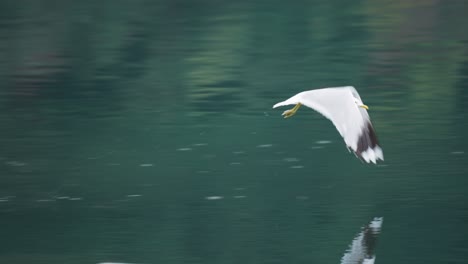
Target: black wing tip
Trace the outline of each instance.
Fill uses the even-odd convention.
[[[355,152],[356,156],[367,163],[371,162],[376,163],[379,159],[384,160],[382,148],[380,146],[377,138],[376,133],[371,123],[367,122],[363,128],[361,133],[358,139],[357,148]]]

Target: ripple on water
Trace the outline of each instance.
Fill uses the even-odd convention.
[[[151,163],[143,163],[145,164],[141,164],[138,166],[143,167],[151,167],[155,165]]]
[[[178,148],[177,151],[190,151],[193,149],[188,147],[184,147],[182,148]]]
[[[305,167],[301,165],[294,165],[296,166],[292,166],[289,168],[294,169],[301,169]]]
[[[37,199],[36,202],[43,203],[50,202],[54,202],[57,200],[51,199]]]
[[[320,140],[315,142],[318,144],[329,144],[333,142],[329,140],[328,140]]]
[[[225,198],[222,196],[208,196],[204,198],[207,200],[219,200]]]
[[[5,164],[11,166],[15,167],[19,167],[26,166],[27,164],[23,162],[15,161],[6,161]]]
[[[11,201],[9,200],[16,197],[14,196],[3,196],[5,197],[0,197],[0,202],[6,202]]]
[[[375,166],[380,167],[387,167],[390,165],[386,164],[378,164]]]
[[[129,198],[133,198],[140,197],[143,195],[139,194],[128,194],[127,197]]]
[[[287,162],[296,162],[301,161],[299,159],[292,157],[288,157],[290,158],[284,158],[283,160]]]
[[[260,144],[262,145],[258,145],[255,147],[260,148],[269,148],[273,146],[273,144]]]

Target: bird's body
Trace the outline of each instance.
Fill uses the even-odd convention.
[[[273,108],[286,105],[296,105],[293,109],[287,110],[282,114],[286,117],[291,117],[298,109],[302,104],[317,111],[327,118],[332,121],[338,131],[343,138],[348,148],[352,150],[358,157],[369,163],[370,162],[376,163],[379,159],[383,160],[383,153],[378,141],[367,111],[368,107],[362,103],[361,99],[355,88],[351,86],[344,87],[324,88],[301,92],[282,102],[275,104]]]

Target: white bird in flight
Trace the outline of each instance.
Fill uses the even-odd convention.
[[[272,108],[288,105],[296,105],[291,109],[284,111],[282,115],[286,118],[290,117],[295,114],[302,104],[317,111],[327,118],[332,121],[338,131],[343,138],[348,148],[352,150],[358,158],[362,159],[368,163],[372,162],[375,164],[379,159],[384,161],[383,152],[378,142],[376,134],[371,123],[370,118],[367,112],[369,108],[364,104],[355,88],[351,86],[338,87],[318,89],[301,92],[282,102],[275,104]]]

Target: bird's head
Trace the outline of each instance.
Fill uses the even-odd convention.
[[[362,102],[359,98],[354,98],[354,101],[358,107],[363,108],[367,110],[370,108]]]

